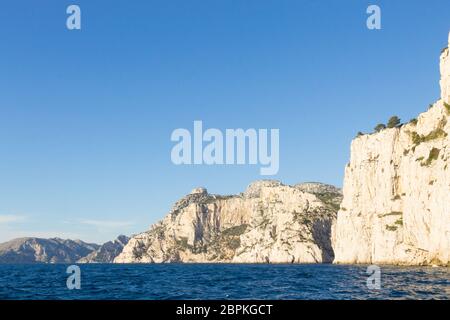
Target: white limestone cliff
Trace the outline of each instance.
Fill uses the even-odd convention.
[[[447,103],[450,103],[450,51],[449,53],[450,47],[450,34],[449,32],[448,46],[442,50],[442,52],[440,58],[440,71],[441,77],[440,81],[441,95],[441,99]]]
[[[441,97],[427,112],[423,113],[416,120],[397,128],[386,129],[374,134],[358,136],[351,144],[351,158],[346,168],[343,192],[344,196],[333,230],[333,246],[336,263],[364,263],[422,265],[432,264],[447,265],[450,261],[450,170],[449,166],[450,150],[450,125],[449,121],[450,109],[450,66],[449,47],[442,51],[440,59],[441,81],[440,79]]]
[[[331,246],[331,226],[335,218],[337,208],[342,198],[340,190],[323,184],[314,184],[287,186],[275,181],[259,181],[250,185],[243,194],[231,196],[221,196],[208,194],[205,188],[198,188],[176,203],[171,212],[160,222],[152,226],[150,230],[133,237],[114,262],[124,263],[199,262],[273,263],[306,263],[331,262],[334,256]],[[303,191],[307,188],[310,192]]]

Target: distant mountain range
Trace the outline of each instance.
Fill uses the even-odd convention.
[[[124,236],[119,236],[116,240],[108,242],[102,245],[84,242],[80,240],[69,240],[57,238],[46,239],[29,237],[16,239],[0,244],[0,263],[7,263],[11,264],[18,263],[106,263],[112,262],[115,257],[122,251],[123,247],[128,241],[128,237]]]

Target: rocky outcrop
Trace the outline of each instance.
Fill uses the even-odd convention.
[[[344,197],[333,231],[333,245],[336,263],[375,263],[419,265],[426,264],[448,264],[450,260],[450,211],[448,205],[450,201],[450,170],[449,166],[450,150],[450,124],[449,120],[450,110],[449,100],[450,86],[450,65],[449,48],[444,48],[440,59],[441,81],[441,98],[426,112],[421,114],[416,120],[397,128],[386,129],[374,134],[358,136],[351,144],[351,159],[345,170]]]
[[[98,249],[92,252],[86,256],[77,261],[80,263],[112,263],[117,256],[121,253],[124,247],[129,241],[129,237],[122,235],[121,234],[118,238],[113,241],[109,241],[100,246]]]
[[[98,249],[99,245],[87,243],[79,240],[67,240],[56,238],[49,239],[33,238],[19,238],[0,244],[0,263],[74,263],[83,257]]]
[[[198,188],[177,202],[169,214],[161,221],[152,226],[148,231],[132,237],[119,256],[115,259],[115,263],[126,263],[197,262],[278,263],[305,263],[332,262],[334,255],[331,246],[331,227],[336,215],[336,203],[339,203],[342,197],[340,190],[323,184],[302,184],[294,186],[284,185],[277,181],[259,181],[250,185],[245,192],[239,195],[223,196],[209,194],[204,188]]]

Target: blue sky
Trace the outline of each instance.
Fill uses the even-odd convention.
[[[280,171],[274,178],[290,184],[306,181],[319,181],[341,186],[351,140],[358,131],[368,132],[394,114],[406,121],[415,117],[439,97],[438,55],[445,45],[450,27],[450,4],[449,0],[419,1],[316,1],[285,0],[151,1],[26,1],[2,1],[0,15],[0,242],[19,236],[59,236],[101,242],[114,238],[121,233],[129,234],[146,230],[150,224],[163,217],[175,201],[197,186],[206,186],[211,193],[240,193],[253,180],[261,179],[258,166],[174,166],[170,160],[171,132],[178,127],[192,130],[193,120],[202,120],[206,128],[280,128]],[[82,12],[82,31],[69,31],[66,27],[66,7],[71,4],[80,5]],[[371,31],[366,28],[366,9],[369,4],[378,4],[382,11],[382,30]]]

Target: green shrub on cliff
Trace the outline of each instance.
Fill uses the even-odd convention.
[[[394,225],[395,226],[388,225],[384,226],[386,227],[386,230],[391,231],[396,231],[398,227]]]
[[[227,229],[226,229],[221,233],[225,236],[239,236],[243,234],[246,230],[248,226],[247,224],[242,224],[242,225],[231,227]]]
[[[400,125],[400,118],[397,116],[392,116],[388,121],[387,126],[388,128],[392,128],[397,127]]]
[[[434,148],[432,148],[429,153],[429,155],[427,159],[423,164],[422,162],[422,166],[428,166],[435,160],[437,160],[440,152],[440,149]]]
[[[445,102],[444,101],[444,106],[446,110],[448,116],[450,113],[450,104],[449,104]]]
[[[379,123],[381,124],[377,124],[374,129],[376,131],[374,132],[379,132],[386,128],[386,125]]]
[[[436,129],[433,130],[426,135],[419,135],[416,131],[410,132],[410,136],[414,145],[417,146],[422,143],[424,142],[428,142],[433,140],[446,137],[448,134],[443,129],[447,123],[447,119],[445,117],[440,120],[440,121]]]

